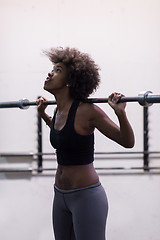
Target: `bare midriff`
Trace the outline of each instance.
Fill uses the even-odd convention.
[[[55,185],[59,188],[65,190],[69,190],[73,189],[86,187],[90,185],[95,184],[99,181],[99,178],[94,168],[93,163],[89,163],[91,164],[83,165],[68,165],[70,166],[62,165],[58,165],[58,166],[55,179]]]

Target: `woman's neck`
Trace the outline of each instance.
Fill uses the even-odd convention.
[[[70,107],[73,101],[73,99],[69,96],[67,96],[63,95],[65,96],[59,95],[58,96],[56,95],[55,97],[57,105],[58,111],[61,112],[66,110],[67,112]]]

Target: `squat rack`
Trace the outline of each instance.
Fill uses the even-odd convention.
[[[152,169],[149,165],[149,156],[151,152],[149,152],[149,148],[148,139],[149,138],[148,133],[149,132],[148,127],[148,107],[154,103],[160,103],[160,94],[154,94],[150,91],[146,91],[148,92],[142,92],[136,97],[121,97],[119,101],[120,102],[138,102],[142,107],[143,105],[143,153],[142,151],[143,157],[143,169],[144,171],[148,171]],[[42,172],[44,170],[43,165],[43,155],[46,155],[43,153],[42,144],[42,119],[40,118],[38,114],[37,115],[37,139],[38,143],[37,150],[37,154],[33,154],[36,155],[38,160],[37,163],[37,170],[38,172]],[[31,102],[27,99],[21,99],[23,100],[8,102],[0,102],[0,108],[13,108],[28,109],[29,106],[37,106],[36,101]],[[90,98],[88,99],[81,100],[84,102],[93,103],[106,103],[108,102],[108,98]],[[48,101],[44,103],[47,105],[55,105],[57,101]],[[29,168],[28,170],[26,169],[22,169],[22,172],[32,172],[33,169]],[[131,168],[134,169],[141,169],[139,168]],[[123,169],[121,168],[116,168],[119,169]]]

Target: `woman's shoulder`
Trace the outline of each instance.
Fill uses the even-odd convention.
[[[96,115],[103,115],[105,114],[103,110],[97,105],[93,103],[88,103],[80,102],[79,106],[79,110],[78,108],[80,114],[83,114],[84,116],[87,115],[93,117]]]

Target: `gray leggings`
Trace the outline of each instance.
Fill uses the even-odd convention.
[[[108,203],[107,199],[106,194],[101,184],[102,183],[99,183],[83,188],[72,190],[64,190],[58,189],[55,185],[55,193],[53,207],[53,225],[55,237],[56,240],[105,240],[105,232],[106,222],[108,211]]]

